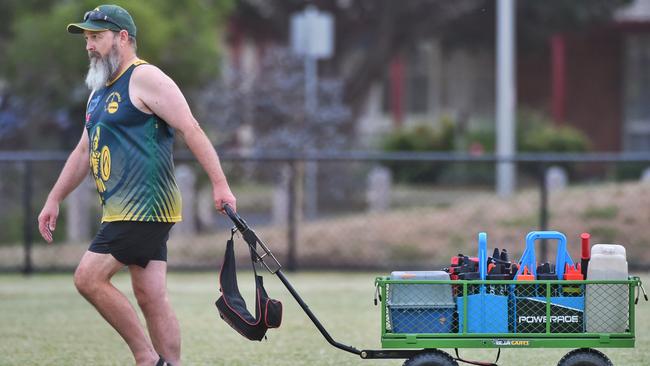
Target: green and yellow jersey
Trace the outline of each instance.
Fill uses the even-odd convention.
[[[103,88],[94,92],[88,103],[86,113],[86,128],[89,136],[90,166],[103,209],[102,222],[123,221],[176,222],[181,221],[181,196],[175,179],[172,153],[174,136],[174,130],[163,120],[154,114],[147,114],[138,109],[132,104],[129,94],[129,84],[134,68],[147,63],[139,60],[131,65],[117,78]]]

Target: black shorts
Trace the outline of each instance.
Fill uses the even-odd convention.
[[[167,248],[166,243],[173,223],[149,222],[121,221],[107,222],[102,223],[100,229],[90,245],[89,251],[102,254],[110,254],[120,262],[126,265],[131,265],[135,264],[145,268],[150,260],[154,260],[167,261]]]

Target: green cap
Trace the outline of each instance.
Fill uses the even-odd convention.
[[[72,23],[67,26],[67,31],[70,33],[83,33],[84,30],[93,31],[113,30],[114,31],[127,30],[130,36],[136,37],[136,26],[130,14],[122,7],[115,5],[101,5],[98,7],[85,13],[83,22],[79,23]]]

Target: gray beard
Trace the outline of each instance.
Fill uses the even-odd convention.
[[[103,57],[98,52],[89,52],[90,63],[88,72],[85,81],[86,84],[91,91],[95,91],[104,87],[111,77],[113,77],[118,70],[120,63],[120,57],[116,45],[113,45],[107,56]]]

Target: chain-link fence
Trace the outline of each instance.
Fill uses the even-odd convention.
[[[351,269],[442,269],[456,254],[476,255],[476,234],[482,230],[488,233],[491,247],[506,249],[515,259],[523,252],[525,234],[531,230],[550,229],[564,232],[569,239],[568,249],[574,258],[579,258],[579,233],[590,232],[594,243],[614,243],[626,246],[630,265],[647,268],[650,264],[648,225],[650,218],[649,155],[602,154],[580,155],[523,155],[503,160],[517,165],[517,189],[507,198],[494,194],[497,157],[428,153],[319,153],[295,154],[266,152],[245,154],[222,154],[221,158],[232,189],[238,199],[238,210],[288,269],[326,268]],[[1,152],[0,160],[0,271],[67,270],[74,268],[99,226],[100,209],[92,181],[85,182],[63,203],[55,234],[55,244],[47,245],[38,234],[36,218],[67,157],[66,153],[33,153]],[[230,222],[213,209],[210,182],[190,154],[180,152],[176,157],[177,179],[183,195],[183,222],[173,227],[169,245],[169,265],[174,268],[205,269],[219,267]],[[545,262],[548,248],[542,250],[540,259]],[[242,246],[239,255],[247,254]]]

